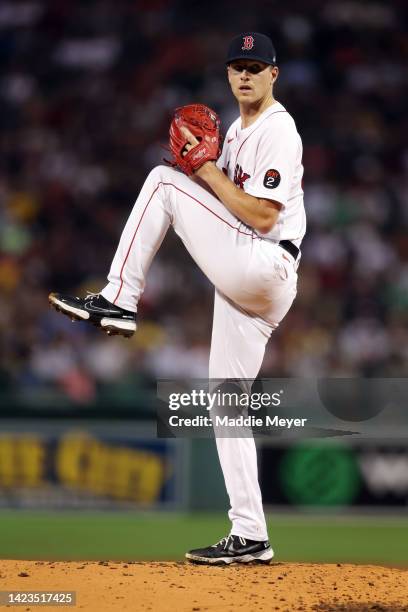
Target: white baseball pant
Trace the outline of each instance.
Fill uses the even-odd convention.
[[[149,267],[170,225],[172,226],[197,264],[215,287],[215,299],[209,370],[209,378],[226,378],[255,379],[259,372],[268,339],[288,311],[296,295],[297,274],[295,260],[276,243],[263,239],[229,212],[221,202],[185,175],[169,167],[159,165],[150,172],[142,188],[123,231],[108,277],[108,283],[101,293],[108,300],[127,310],[136,311],[138,301],[143,291]],[[229,516],[232,523],[231,533],[251,540],[267,540],[267,531],[258,479],[257,456],[253,437],[239,438],[216,438],[218,454],[231,506]]]

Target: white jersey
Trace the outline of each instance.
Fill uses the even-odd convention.
[[[277,222],[269,234],[259,234],[262,238],[274,241],[289,240],[299,247],[306,231],[306,219],[303,199],[302,178],[303,174],[302,155],[302,143],[293,119],[280,102],[276,102],[263,112],[253,124],[242,130],[240,117],[232,123],[226,135],[221,155],[216,164],[239,187],[252,196],[276,201],[283,204]]]
[[[253,196],[282,202],[282,209],[274,228],[267,236],[260,235],[237,219],[221,201],[189,177],[173,168],[158,166],[151,171],[140,192],[124,229],[109,274],[109,283],[101,293],[106,300],[125,310],[134,311],[144,288],[149,267],[168,229],[172,226],[199,267],[215,287],[214,310],[208,375],[213,380],[240,381],[247,394],[259,373],[268,339],[286,315],[296,295],[298,260],[276,243],[283,239],[292,240],[298,247],[305,232],[305,217],[301,184],[303,170],[301,162],[302,145],[293,120],[281,105],[277,103],[268,108],[249,128],[241,129],[238,119],[228,131],[218,166],[225,169],[231,180]],[[241,437],[223,435],[222,428],[216,427],[215,432],[218,453],[231,505],[229,516],[232,522],[232,533],[251,540],[266,541],[268,537],[258,480],[256,447],[250,428],[242,428],[247,432]],[[116,325],[118,321],[107,316],[103,320],[106,325]],[[187,369],[190,361],[188,356],[183,367]],[[84,319],[90,314],[84,310]],[[74,314],[78,305],[74,302]]]

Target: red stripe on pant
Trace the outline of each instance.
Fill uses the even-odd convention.
[[[241,234],[249,236],[253,239],[260,239],[260,237],[248,232],[245,232],[234,226],[226,220],[221,217],[202,202],[190,194],[184,191],[172,183],[159,182],[155,189],[153,191],[145,207],[135,230],[120,272],[120,278],[121,282],[116,296],[113,302],[115,304],[121,292],[123,285],[123,271],[126,264],[137,233],[147,209],[152,199],[160,185],[174,187],[176,190],[190,198],[199,204],[209,212],[231,228]]]

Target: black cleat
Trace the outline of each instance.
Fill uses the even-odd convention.
[[[120,335],[129,338],[133,335],[136,329],[136,316],[134,312],[128,311],[116,306],[108,301],[100,294],[90,294],[85,298],[73,297],[56,293],[49,293],[49,303],[58,311],[68,316],[74,321],[87,321],[99,327],[109,335]]]
[[[274,554],[268,540],[266,541],[255,541],[234,535],[229,535],[213,545],[206,548],[190,550],[185,556],[191,562],[199,564],[209,564],[213,565],[230,564],[235,562],[246,563],[260,563],[267,564],[271,562]]]

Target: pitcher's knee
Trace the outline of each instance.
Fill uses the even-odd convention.
[[[171,182],[175,180],[179,180],[184,175],[180,172],[174,169],[173,167],[162,164],[153,168],[149,174],[149,177],[158,182]]]

